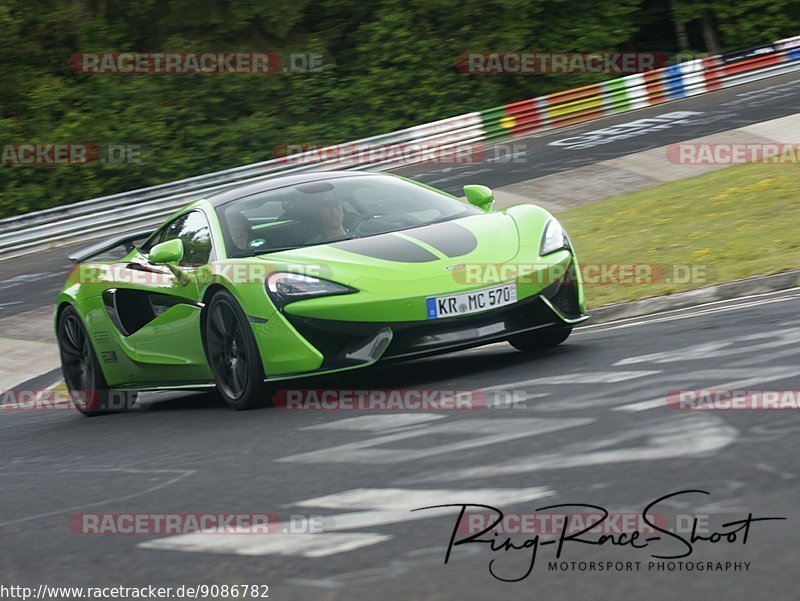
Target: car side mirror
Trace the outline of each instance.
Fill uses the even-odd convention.
[[[469,203],[487,212],[491,212],[494,201],[494,195],[492,191],[489,187],[481,185],[465,185],[463,189],[466,197]]]
[[[183,258],[184,250],[182,240],[178,239],[168,240],[152,247],[148,256],[149,262],[153,264],[163,264],[178,263]]]

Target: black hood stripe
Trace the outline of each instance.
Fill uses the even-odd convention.
[[[330,246],[341,250],[374,258],[397,262],[420,263],[434,261],[439,258],[426,249],[409,240],[390,234],[379,235],[333,243]]]
[[[461,256],[472,252],[477,246],[478,242],[473,233],[466,228],[458,224],[450,222],[431,225],[404,232],[408,236],[417,239],[434,248],[451,258]]]

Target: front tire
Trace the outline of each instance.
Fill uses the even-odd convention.
[[[228,291],[220,291],[214,295],[208,304],[205,322],[205,349],[207,358],[215,379],[218,393],[229,406],[238,410],[242,410],[269,405],[271,400],[268,389],[264,384],[264,376],[260,354],[254,335],[244,312],[234,297]]]
[[[59,318],[57,330],[57,339],[60,355],[63,376],[75,408],[84,415],[93,416],[132,409],[136,401],[138,393],[109,390],[87,332],[76,309],[70,306],[64,309]]]
[[[526,352],[539,351],[554,347],[562,343],[568,338],[572,331],[572,326],[555,326],[551,328],[536,330],[513,336],[508,340],[511,345],[518,350]]]

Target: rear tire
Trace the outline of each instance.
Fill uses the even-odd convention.
[[[572,326],[556,326],[546,329],[535,330],[526,333],[515,335],[508,340],[511,345],[518,350],[526,352],[543,350],[557,346],[566,340],[572,332]]]
[[[260,353],[251,327],[244,312],[235,298],[228,291],[220,291],[215,294],[208,303],[206,317],[204,323],[205,333],[204,340],[206,356],[214,376],[219,396],[231,407],[238,410],[243,410],[271,405],[270,389],[265,385]]]
[[[57,329],[57,337],[64,379],[75,407],[82,415],[93,416],[133,409],[138,395],[134,392],[109,390],[87,332],[77,310],[70,306],[64,309],[59,317]]]

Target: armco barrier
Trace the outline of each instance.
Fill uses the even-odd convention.
[[[545,96],[521,101],[367,138],[339,146],[271,160],[129,192],[94,199],[0,220],[0,260],[31,254],[51,248],[154,226],[173,211],[198,198],[246,182],[254,182],[279,175],[340,168],[385,170],[424,160],[432,148],[444,153],[461,145],[497,141],[507,138],[571,125],[783,74],[800,69],[800,35],[757,48],[695,60]],[[384,152],[363,152],[371,148]],[[418,146],[419,152],[408,151]]]

